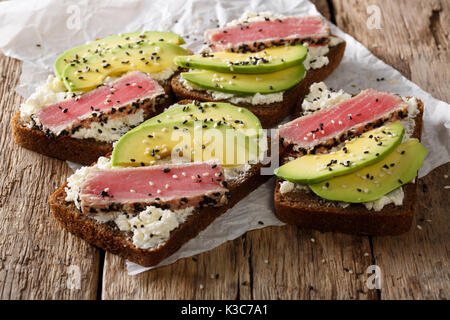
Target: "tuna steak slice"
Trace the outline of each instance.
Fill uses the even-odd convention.
[[[81,187],[80,197],[82,211],[87,214],[106,213],[110,211],[117,212],[137,213],[145,209],[146,205],[154,205],[173,210],[191,207],[221,206],[227,202],[228,191],[224,179],[222,166],[214,161],[160,165],[141,167],[128,167],[108,169],[93,168],[86,178]]]
[[[146,74],[141,72],[131,72],[117,80],[82,95],[43,107],[36,115],[35,120],[43,130],[48,130],[57,135],[64,131],[68,133],[75,128],[87,126],[93,121],[107,121],[107,118],[124,116],[133,112],[141,107],[149,104],[155,98],[165,93],[163,88],[156,81]]]
[[[380,126],[385,122],[398,120],[407,116],[408,110],[407,104],[397,95],[379,92],[372,89],[366,89],[356,96],[330,107],[296,119],[279,127],[279,133],[280,139],[284,147],[287,147],[288,151],[300,152],[304,154],[308,152],[313,153],[323,151],[337,145],[351,137],[366,131]]]
[[[289,17],[282,19],[272,19],[266,18],[262,21],[253,21],[243,24],[216,29],[210,29],[205,31],[205,37],[209,46],[212,51],[221,51],[228,50],[235,52],[257,51],[269,46],[300,43],[304,41],[320,44],[325,42],[330,34],[330,29],[324,20],[319,16],[303,16],[301,17]]]

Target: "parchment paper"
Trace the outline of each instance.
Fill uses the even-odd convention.
[[[201,0],[163,0],[141,1],[136,0],[96,1],[81,1],[41,0],[39,1],[8,1],[0,2],[0,47],[6,55],[23,60],[22,75],[16,91],[25,97],[31,94],[36,86],[43,83],[51,72],[54,60],[64,50],[108,35],[139,30],[150,30],[173,31],[183,36],[187,42],[186,47],[198,52],[203,45],[203,30],[223,25],[227,22],[239,17],[245,12],[255,12],[270,11],[287,15],[319,14],[312,3],[308,1],[270,0],[251,1],[237,0],[213,1]],[[378,90],[397,93],[404,96],[412,95],[424,100],[425,107],[423,136],[422,141],[429,151],[424,165],[418,175],[422,177],[438,166],[450,161],[450,109],[447,103],[437,100],[404,77],[397,71],[374,56],[361,43],[332,25],[332,32],[345,39],[347,43],[345,55],[341,64],[325,82],[330,87],[344,90],[350,93],[357,93],[362,89],[371,87]],[[272,202],[274,182],[273,178],[219,218],[196,238],[188,242],[176,253],[164,261],[160,265],[170,264],[181,258],[191,256],[212,249],[229,240],[235,239],[247,231],[271,225],[283,225],[274,215]],[[128,273],[132,275],[149,270],[128,261]],[[384,78],[387,80],[378,82],[376,78]]]

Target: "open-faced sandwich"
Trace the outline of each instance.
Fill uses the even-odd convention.
[[[415,205],[417,171],[422,165],[427,152],[420,142],[422,126],[423,103],[418,98],[401,96],[367,89],[353,97],[342,91],[336,92],[328,90],[324,83],[316,83],[311,86],[311,91],[302,103],[304,115],[278,128],[282,150],[282,166],[274,171],[278,178],[274,197],[276,214],[283,222],[323,231],[333,231],[356,234],[383,235],[396,235],[409,230],[413,217]]]
[[[175,61],[179,66],[189,69],[172,79],[172,88],[179,99],[196,99],[202,101],[224,101],[248,108],[259,118],[264,128],[272,127],[280,122],[300,103],[312,83],[324,80],[339,64],[343,56],[345,48],[345,41],[338,37],[331,35],[328,24],[319,16],[289,17],[268,13],[246,14],[240,19],[228,23],[224,28],[207,30],[205,36],[208,49],[197,55],[176,57]]]
[[[179,67],[173,63],[174,56],[187,55],[188,51],[179,46],[185,42],[178,34],[166,32],[145,31],[110,36],[66,51],[57,58],[54,65],[54,75],[50,76],[45,84],[37,88],[33,94],[23,103],[12,121],[15,141],[20,145],[37,152],[64,160],[68,160],[84,164],[89,164],[112,150],[112,143],[122,135],[148,118],[161,112],[175,100],[169,82]]]
[[[246,109],[226,103],[201,103],[186,101],[173,105],[161,114],[146,121],[123,136],[114,146],[112,154],[99,158],[95,164],[77,170],[50,198],[51,209],[54,215],[67,230],[95,245],[144,266],[154,266],[173,253],[230,208],[269,178],[260,174],[263,156],[267,151],[267,138],[261,132],[261,124],[257,117]]]

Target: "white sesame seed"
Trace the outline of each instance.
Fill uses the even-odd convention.
[[[149,185],[152,186],[155,184],[151,181],[149,181]]]
[[[130,189],[130,192],[135,193],[136,191],[134,189]]]
[[[161,191],[159,188],[157,191],[158,194],[162,192]]]
[[[179,177],[176,175],[171,176],[175,179],[177,179]]]

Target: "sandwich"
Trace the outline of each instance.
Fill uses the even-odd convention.
[[[184,101],[173,105],[164,112],[144,122],[121,137],[114,145],[112,153],[99,159],[93,165],[80,168],[50,198],[50,204],[53,215],[68,231],[105,250],[146,267],[154,266],[175,252],[183,245],[270,177],[259,174],[264,164],[264,156],[268,151],[267,138],[261,132],[261,124],[257,117],[246,109],[226,103],[206,103]]]
[[[21,105],[20,110],[12,119],[12,125],[15,141],[21,146],[40,153],[63,160],[68,160],[83,164],[90,164],[100,156],[112,151],[112,142],[119,140],[120,136],[152,116],[161,112],[172,103],[174,99],[170,84],[171,79],[178,71],[178,67],[172,62],[175,56],[188,54],[187,50],[179,46],[185,42],[177,33],[148,31],[129,33],[110,36],[66,51],[57,58],[54,65],[54,75],[50,75],[44,85],[37,87],[34,93]]]
[[[175,94],[179,99],[195,99],[201,101],[220,101],[232,103],[251,110],[260,120],[264,128],[272,127],[282,121],[295,107],[299,106],[310,85],[323,80],[339,65],[345,51],[345,41],[331,34],[328,24],[319,16],[288,17],[265,12],[257,14],[245,14],[242,18],[230,22],[223,28],[207,30],[205,34],[207,47],[201,54],[190,56],[182,56],[175,58],[175,63],[187,70],[172,78],[172,87]]]
[[[416,197],[416,177],[418,169],[422,166],[427,150],[420,143],[422,126],[423,104],[421,100],[413,97],[404,97],[367,88],[354,97],[340,90],[336,92],[328,89],[324,83],[316,83],[311,86],[311,90],[303,102],[303,116],[279,127],[279,132],[282,165],[274,171],[277,178],[274,196],[275,212],[278,218],[286,223],[316,230],[368,235],[397,235],[408,231],[413,219]]]

